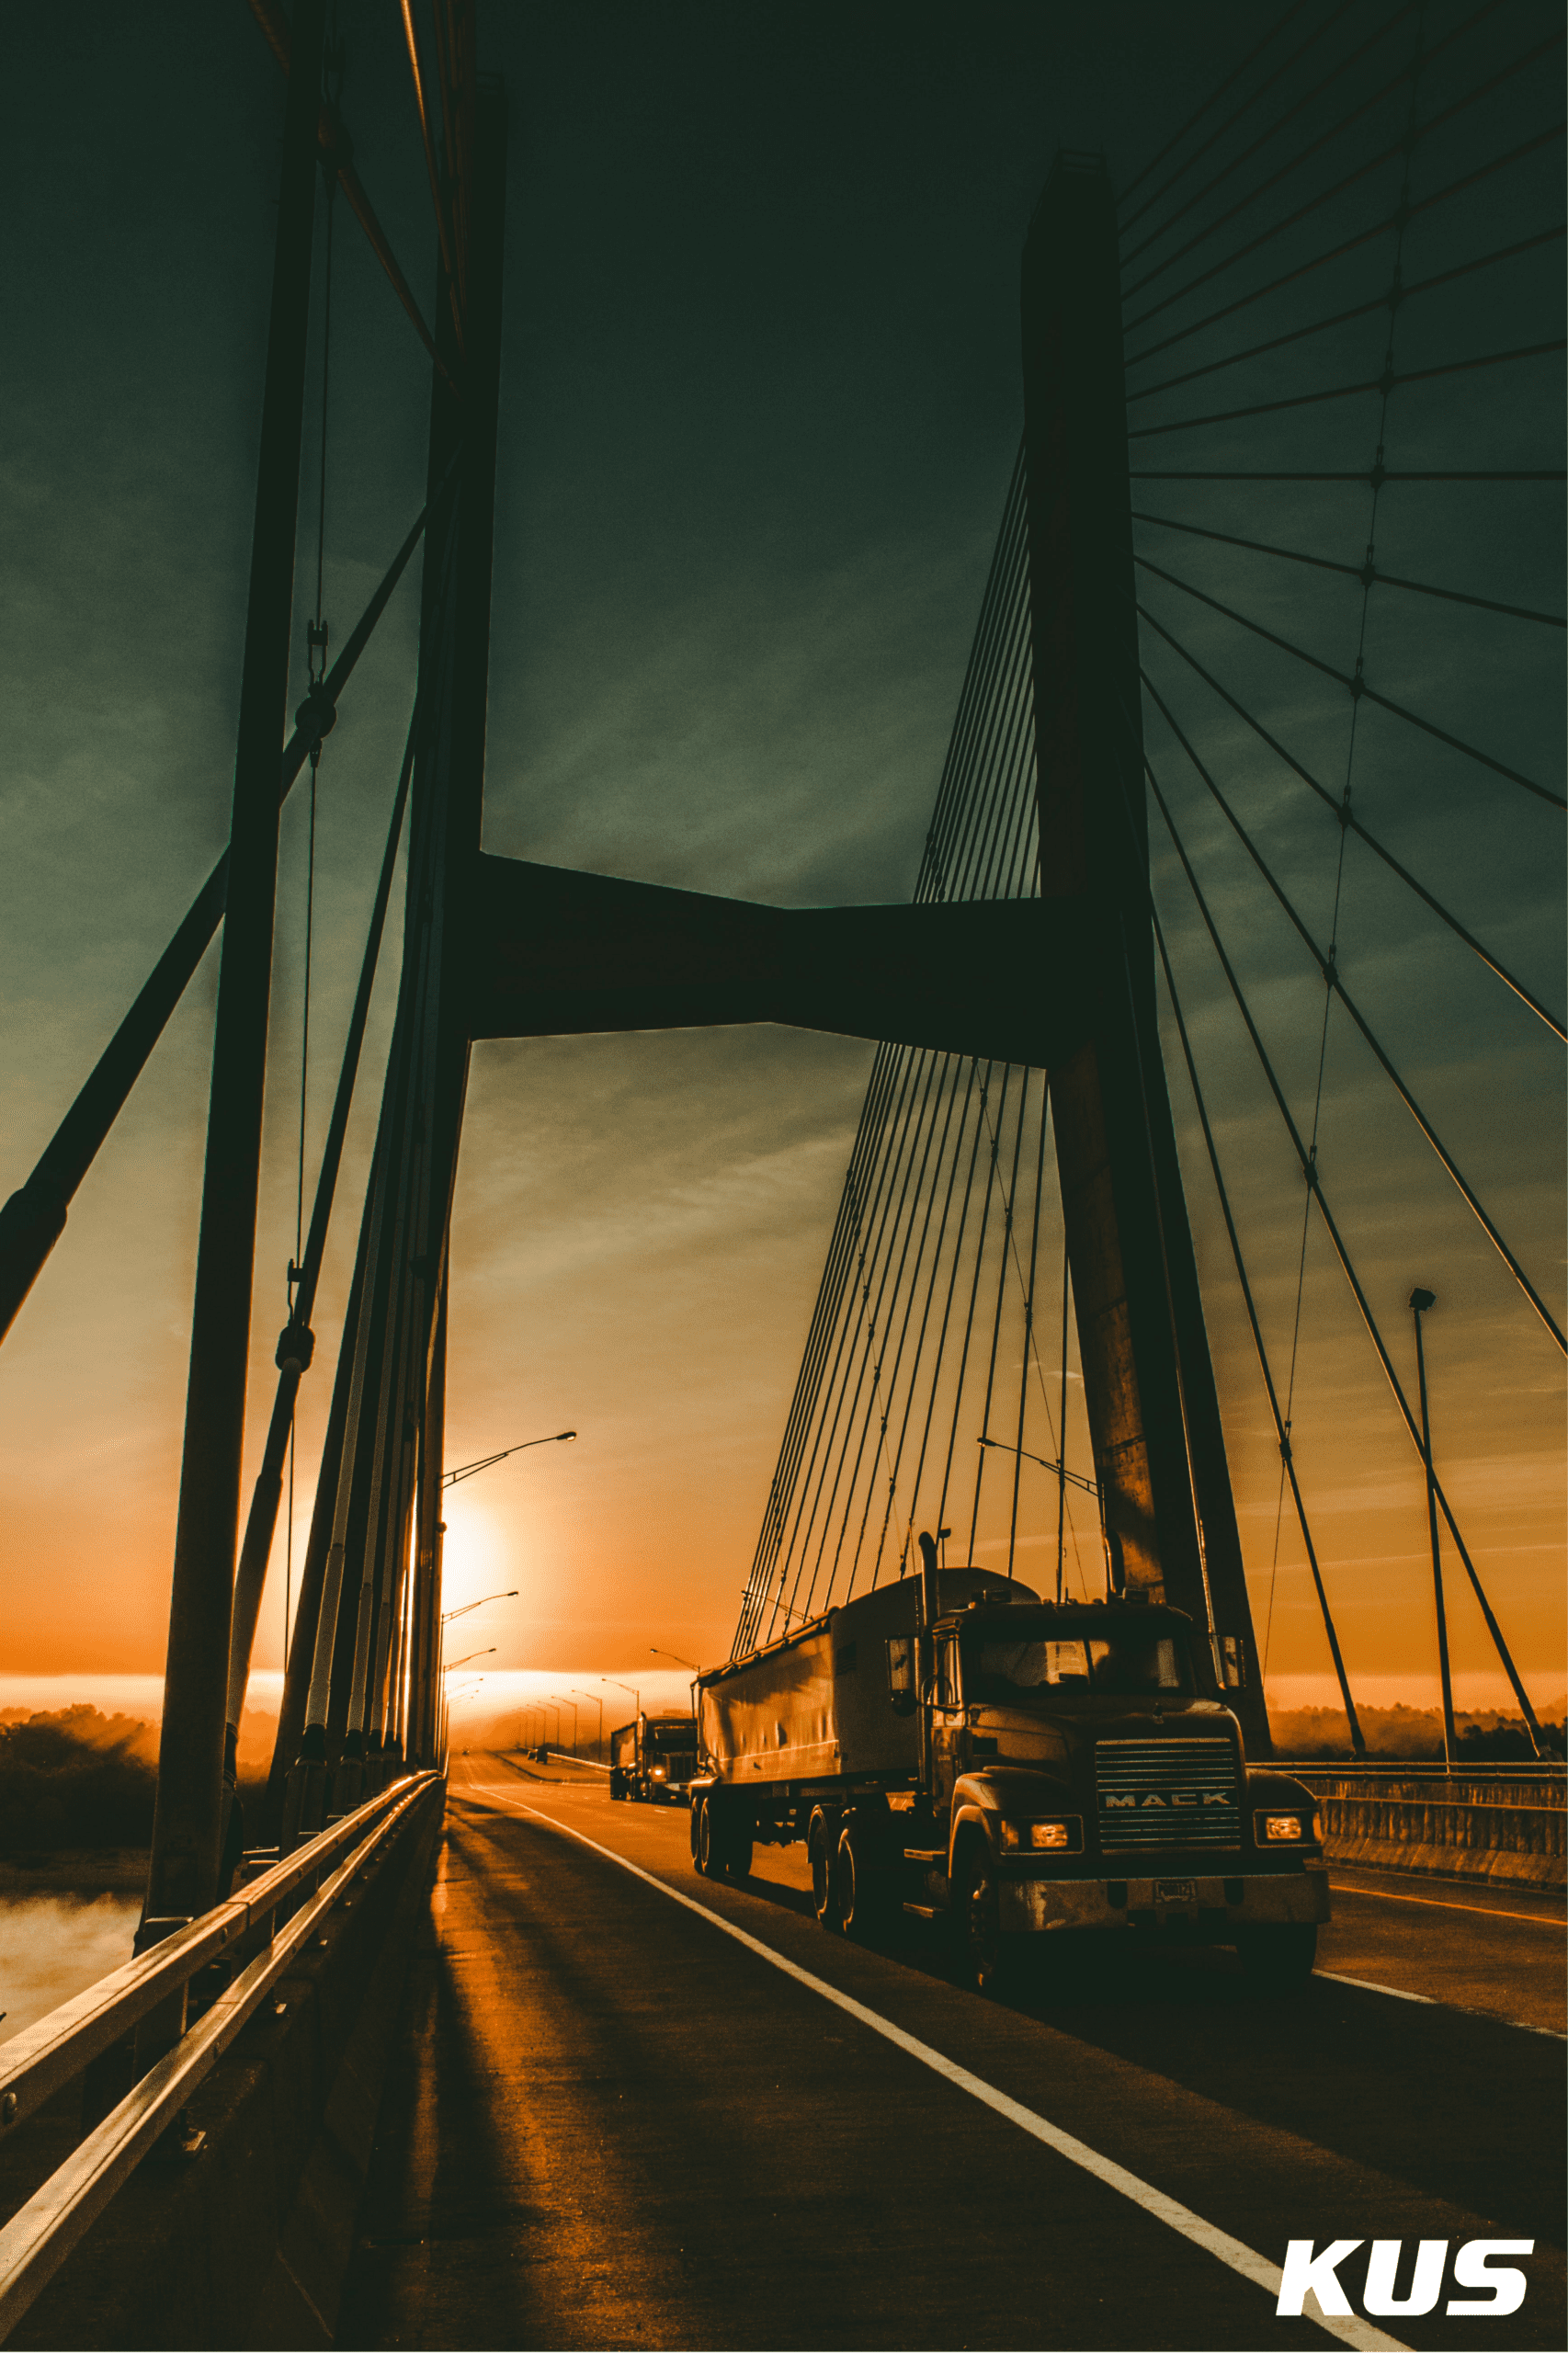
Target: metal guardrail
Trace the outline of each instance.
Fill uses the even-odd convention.
[[[0,2132],[9,2132],[153,2012],[184,1991],[196,1972],[253,1936],[266,1936],[261,1950],[0,2230],[0,2339],[6,2336],[107,2204],[248,2022],[270,1990],[347,1895],[358,1876],[441,1780],[437,1773],[404,1776],[249,1884],[242,1893],[108,1976],[0,2048]],[[281,1926],[275,1915],[301,1894],[305,1898]]]
[[[611,1767],[590,1758],[584,1757],[574,1753],[564,1752],[546,1747],[546,1761],[552,1760],[580,1766],[589,1769],[608,1773]]]

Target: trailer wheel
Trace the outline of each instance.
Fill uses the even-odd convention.
[[[889,1874],[870,1835],[860,1825],[853,1824],[844,1829],[837,1845],[835,1870],[838,1924],[846,1937],[859,1938],[876,1934],[886,1926],[892,1911]]]
[[[1247,1980],[1260,1994],[1285,1995],[1301,1992],[1310,1981],[1316,1961],[1317,1928],[1315,1924],[1274,1924],[1256,1926],[1238,1934],[1237,1949]]]
[[[1001,1930],[995,1868],[986,1843],[977,1838],[969,1845],[958,1872],[956,1899],[951,1917],[958,1973],[960,1984],[983,1994],[998,1994],[1010,1983],[1017,1967],[1016,1939]]]
[[[844,1923],[840,1904],[839,1875],[836,1867],[836,1825],[820,1808],[812,1813],[808,1829],[808,1854],[812,1876],[814,1906],[819,1923],[829,1931],[842,1932]]]
[[[721,1862],[716,1837],[715,1812],[711,1799],[705,1796],[699,1802],[694,1821],[692,1835],[692,1852],[697,1870],[701,1875],[709,1877],[719,1876]]]

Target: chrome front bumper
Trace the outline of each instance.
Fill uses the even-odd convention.
[[[1240,1877],[1117,1880],[1001,1879],[998,1888],[1000,1924],[1005,1932],[1033,1932],[1069,1929],[1174,1929],[1179,1934],[1200,1934],[1221,1942],[1234,1928],[1258,1925],[1322,1923],[1330,1917],[1326,1866],[1289,1873],[1251,1874]],[[1112,1904],[1109,1889],[1126,1890],[1125,1903]],[[1240,1901],[1227,1901],[1227,1886],[1241,1889]]]

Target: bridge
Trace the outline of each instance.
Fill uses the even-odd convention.
[[[1358,2255],[1356,2307],[1273,2317],[1289,2240],[1530,2243],[1521,2344],[1560,2341],[1561,1776],[1518,1646],[1530,1595],[1510,1571],[1503,1513],[1447,1463],[1425,1319],[1462,1301],[1486,1375],[1522,1367],[1503,1400],[1466,1407],[1498,1450],[1561,1379],[1551,1183],[1513,1181],[1559,1069],[1560,584],[1539,519],[1562,473],[1548,422],[1562,347],[1555,285],[1558,24],[1527,1],[1359,12],[1298,5],[1117,189],[1103,157],[1063,148],[1022,227],[1021,434],[913,891],[895,904],[778,905],[498,855],[483,845],[505,287],[508,98],[480,69],[472,0],[403,13],[407,72],[435,216],[433,295],[398,256],[323,0],[251,1],[284,114],[229,845],[0,1216],[0,1304],[15,1346],[44,1310],[74,1201],[216,939],[218,979],[153,1848],[136,1949],[122,1968],[0,2049],[0,2325],[18,2343],[1360,2344],[1496,2341]],[[454,1742],[442,1666],[453,1211],[470,1076],[489,1041],[778,1024],[863,1041],[870,1070],[749,1572],[732,1654],[741,1657],[930,1557],[976,1563],[1057,1600],[1108,1595],[1186,1612],[1250,1756],[1271,1749],[1266,1665],[1283,1565],[1320,1626],[1352,1754],[1304,1763],[1340,1859],[1334,1916],[1307,1993],[1290,2003],[1243,1991],[1220,1951],[1127,1949],[1109,1973],[981,2001],[952,1983],[939,1922],[824,1940],[793,1849],[698,1879],[681,1813],[613,1809],[581,1763]],[[312,1191],[301,1124],[297,1233],[265,1442],[244,1457],[270,1050],[277,1070],[279,825],[292,794],[314,795],[352,737],[355,679],[395,598],[418,597],[405,733]],[[361,237],[430,374],[424,482],[341,643],[322,600],[332,240]],[[1369,1626],[1341,1461],[1375,1464],[1417,1513],[1426,1549],[1393,1655],[1441,1691],[1441,1772],[1390,1790],[1369,1760],[1357,1643]],[[265,1793],[241,1794],[238,1752],[307,1383],[331,1392]],[[1517,1764],[1466,1751],[1451,1652],[1483,1643],[1517,1709]],[[373,1146],[337,1328],[317,1331],[356,1104],[374,1103]],[[1433,1039],[1461,1040],[1486,1086],[1458,1087]],[[383,1073],[372,1076],[378,981],[393,1004]],[[1416,1225],[1422,1263],[1389,1247],[1391,1219]]]

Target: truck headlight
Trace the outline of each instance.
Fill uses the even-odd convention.
[[[1267,1813],[1260,1817],[1263,1838],[1267,1843],[1300,1841],[1303,1835],[1302,1821],[1298,1813]]]
[[[1067,1820],[1041,1821],[1021,1824],[1004,1820],[999,1824],[1000,1842],[1005,1850],[1014,1851],[1026,1847],[1040,1851],[1066,1851],[1073,1844],[1073,1824]]]
[[[660,1766],[654,1766],[651,1771],[651,1778],[655,1779],[666,1778],[666,1768]]]

